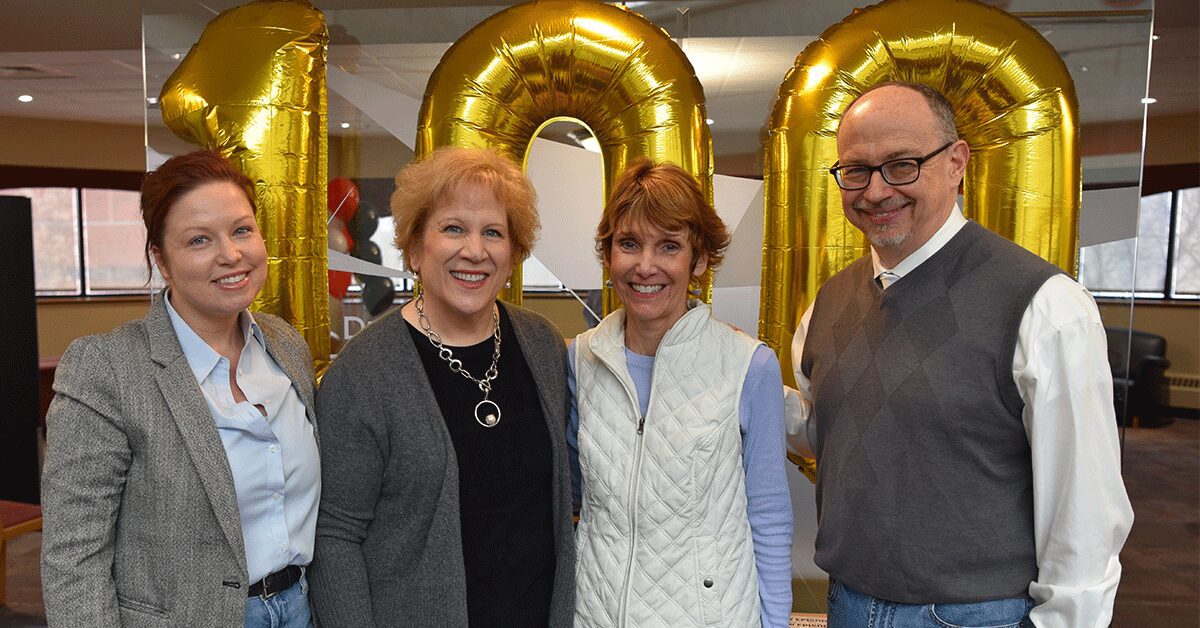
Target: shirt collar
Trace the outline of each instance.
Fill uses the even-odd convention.
[[[900,279],[926,261],[950,241],[967,222],[960,207],[956,204],[943,224],[928,241],[900,262],[893,268],[889,269],[883,266],[875,250],[871,247],[871,254],[874,276],[877,278],[885,272],[894,275],[896,280]]]
[[[169,290],[163,294],[168,315],[189,366],[198,382],[205,381],[223,357],[215,351],[190,327],[176,311],[171,304]],[[253,338],[265,348],[265,344],[261,330],[247,309],[239,314],[239,322],[245,339]]]

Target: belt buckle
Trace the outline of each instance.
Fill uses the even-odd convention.
[[[274,591],[270,590],[269,580],[269,576],[262,580],[262,592],[259,597],[265,601],[278,594],[280,591]]]
[[[276,576],[280,574],[278,572],[265,576],[261,582],[263,590],[259,597],[264,601],[269,599],[282,592],[282,590],[271,590],[271,580],[272,576]],[[286,567],[283,574],[286,578]]]

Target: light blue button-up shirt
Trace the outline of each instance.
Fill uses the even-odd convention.
[[[203,393],[225,449],[233,475],[250,580],[254,582],[289,565],[307,565],[312,561],[320,483],[319,457],[312,425],[308,422],[304,406],[285,371],[268,354],[261,330],[247,310],[239,316],[245,343],[240,356],[236,380],[247,400],[239,403],[234,401],[230,380],[230,362],[205,343],[176,312],[167,299],[168,314],[189,365]],[[255,405],[265,408],[265,416]]]

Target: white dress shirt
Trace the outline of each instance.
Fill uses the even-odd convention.
[[[1105,332],[1093,297],[1069,276],[1058,274],[1046,281],[1036,293],[1022,316],[1013,361],[1013,378],[1024,404],[1023,420],[1032,455],[1034,530],[1038,575],[1028,588],[1036,604],[1029,617],[1036,627],[1108,627],[1121,570],[1118,556],[1132,524],[1133,514],[1120,473],[1120,456]],[[800,370],[805,340],[814,308],[808,307],[793,338],[792,355],[799,391],[787,390],[789,452],[811,457],[811,383]],[[884,268],[872,248],[875,276],[885,289],[919,266],[949,242],[968,221],[957,206],[932,238],[893,268]]]
[[[305,408],[289,377],[268,353],[261,330],[247,310],[239,316],[245,343],[239,359],[237,382],[247,400],[235,402],[230,383],[230,361],[211,348],[174,310],[168,297],[166,304],[170,320],[218,429],[233,475],[250,582],[255,582],[290,565],[304,566],[312,561],[320,483],[320,470],[318,452],[312,425],[307,420]],[[267,413],[262,413],[255,405],[261,405]]]

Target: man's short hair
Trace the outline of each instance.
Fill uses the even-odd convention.
[[[957,132],[953,107],[941,92],[924,84],[897,80],[879,83],[872,86],[861,94],[847,107],[846,111],[853,107],[862,97],[880,88],[892,86],[905,88],[916,92],[924,97],[935,118],[935,121],[941,132],[943,142],[951,142],[960,138]]]

